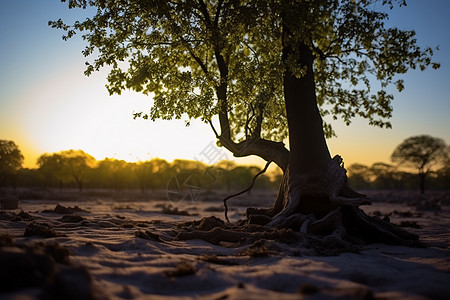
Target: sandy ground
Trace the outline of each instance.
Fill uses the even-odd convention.
[[[418,248],[372,244],[363,246],[359,253],[344,253],[333,256],[318,256],[305,248],[296,252],[283,243],[271,241],[271,248],[279,251],[254,252],[248,251],[253,245],[246,245],[236,248],[214,245],[202,240],[177,241],[169,238],[177,229],[176,224],[213,215],[223,219],[223,209],[218,195],[210,195],[205,201],[186,199],[176,202],[165,199],[153,200],[142,198],[136,200],[124,194],[120,197],[84,196],[74,200],[61,195],[61,199],[19,200],[20,209],[0,211],[0,264],[0,299],[154,299],[450,299],[450,206],[442,205],[440,210],[420,210],[394,200],[392,195],[384,195],[371,206],[363,207],[369,215],[388,216],[392,223],[403,224],[409,231],[417,233],[428,248]],[[241,219],[248,205],[269,204],[274,195],[252,193],[229,201],[231,221]],[[59,205],[73,210],[55,209]],[[41,265],[46,258],[47,264]]]

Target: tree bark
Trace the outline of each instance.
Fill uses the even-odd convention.
[[[303,43],[299,43],[298,48],[300,57],[298,62],[302,67],[306,67],[306,73],[302,77],[298,78],[288,69],[284,73],[284,89],[285,101],[289,132],[290,152],[291,153],[289,163],[291,171],[291,176],[298,171],[308,173],[317,171],[318,168],[323,169],[331,158],[324,136],[321,117],[318,109],[316,100],[313,67],[313,56],[311,50]],[[285,57],[289,55],[292,50],[286,46],[283,55]]]
[[[313,67],[313,53],[305,43],[299,42],[296,50],[288,45],[283,49],[283,57],[286,58],[294,52],[298,55],[298,63],[306,72],[300,77],[295,76],[289,68],[286,69],[284,76],[284,89],[286,110],[288,122],[290,150],[288,184],[288,193],[291,198],[295,198],[303,196],[308,193],[313,195],[322,196],[322,191],[324,192],[328,190],[327,184],[324,180],[331,158],[324,136],[321,117],[318,109],[316,100]],[[319,201],[315,200],[290,199],[293,201],[298,201],[304,210],[309,210],[305,206],[310,206],[314,203],[305,203],[308,201]],[[311,211],[299,211],[303,213],[308,213]]]

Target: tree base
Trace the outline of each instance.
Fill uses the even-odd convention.
[[[215,245],[235,248],[248,246],[249,251],[261,251],[269,253],[276,252],[281,252],[285,254],[298,254],[303,253],[319,255],[337,255],[344,252],[358,253],[363,245],[374,243],[383,243],[393,245],[402,245],[412,247],[425,247],[419,241],[417,235],[405,231],[392,224],[375,217],[370,217],[357,207],[340,207],[321,219],[317,219],[311,215],[295,214],[285,219],[285,222],[276,227],[266,226],[271,223],[272,218],[262,215],[251,215],[246,219],[237,222],[233,224],[225,222],[215,217],[206,217],[198,221],[186,222],[178,226],[179,230],[174,240],[185,240],[200,239]],[[278,242],[277,246],[272,242]],[[286,246],[280,247],[280,243]]]
[[[231,248],[241,248],[245,249],[240,252],[241,255],[256,256],[266,256],[272,254],[279,253],[296,256],[304,254],[311,255],[337,255],[344,252],[358,253],[360,249],[360,245],[346,241],[334,235],[322,236],[297,232],[289,228],[271,228],[256,224],[249,223],[249,220],[242,220],[234,224],[227,223],[213,216],[211,217],[206,217],[198,221],[186,222],[178,226],[179,231],[174,238],[176,240],[185,240],[200,239],[215,245]]]
[[[235,224],[226,223],[215,217],[205,218],[200,221],[186,223],[180,227],[181,231],[175,238],[180,240],[193,239],[201,239],[213,244],[234,247],[264,241],[273,240],[303,248],[315,249],[315,253],[326,255],[357,251],[361,245],[369,243],[379,243],[423,247],[417,235],[405,231],[390,223],[375,217],[370,217],[361,210],[358,206],[370,204],[369,198],[354,191],[348,186],[346,172],[342,165],[341,157],[336,157],[331,160],[325,176],[315,177],[306,176],[295,182],[289,176],[289,171],[285,173],[277,199],[271,209],[247,208],[247,218]]]

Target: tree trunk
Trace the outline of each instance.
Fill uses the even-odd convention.
[[[77,184],[79,191],[82,192],[83,188],[82,183],[83,183],[81,178],[78,178],[80,177],[74,175],[74,178]]]
[[[297,51],[299,65],[306,69],[306,73],[300,78],[296,77],[288,68],[284,75],[284,91],[287,117],[288,121],[290,150],[288,181],[288,194],[289,201],[294,201],[299,213],[308,213],[321,211],[325,213],[329,212],[332,208],[323,196],[328,196],[326,192],[329,188],[326,182],[328,167],[332,160],[324,136],[321,117],[318,109],[316,100],[313,67],[313,55],[308,46],[300,42],[297,49],[285,47],[283,57],[288,57],[292,51]]]
[[[424,194],[425,192],[425,183],[426,173],[422,172],[419,173],[420,186],[420,190],[421,194]]]
[[[284,89],[285,103],[288,122],[290,151],[288,170],[285,174],[284,179],[277,202],[277,209],[272,213],[279,213],[269,225],[277,225],[284,222],[284,219],[294,214],[299,213],[304,215],[313,214],[318,218],[322,218],[332,211],[338,208],[337,204],[332,202],[346,183],[346,171],[340,166],[341,161],[331,158],[324,135],[322,120],[317,104],[315,89],[315,83],[313,67],[314,57],[310,47],[303,41],[296,41],[285,25],[283,39],[283,54],[282,58],[286,66],[284,77]],[[293,64],[303,70],[301,76],[294,74],[291,69]],[[294,56],[296,61],[291,61]],[[281,208],[281,212],[275,211]]]

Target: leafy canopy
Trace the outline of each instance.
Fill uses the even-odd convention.
[[[355,116],[366,118],[373,126],[390,127],[392,95],[387,92],[389,86],[395,86],[400,92],[403,88],[403,80],[398,76],[418,67],[423,70],[430,65],[437,69],[440,65],[431,61],[433,49],[418,47],[414,32],[384,27],[389,14],[375,10],[380,2],[392,8],[393,1],[360,0],[270,1],[248,0],[175,1],[157,0],[69,0],[69,8],[96,8],[94,17],[68,25],[61,20],[48,22],[53,27],[66,30],[65,40],[80,31],[87,45],[82,54],[93,57],[86,65],[86,76],[104,67],[110,67],[107,88],[111,94],[120,94],[125,88],[153,96],[153,105],[150,111],[138,113],[134,116],[153,119],[196,118],[208,122],[220,112],[228,114],[232,137],[243,139],[256,134],[268,139],[281,140],[287,136],[287,131],[282,82],[284,70],[289,67],[299,77],[305,71],[295,65],[296,59],[282,61],[282,11],[292,11],[286,18],[304,18],[303,27],[293,34],[304,40],[315,53],[315,74],[317,99],[322,115],[330,114],[335,118],[342,118],[348,125]],[[227,97],[218,97],[218,91],[225,87]],[[325,124],[325,132],[329,137],[333,133],[331,127]],[[404,1],[398,1],[400,5],[405,5]]]

